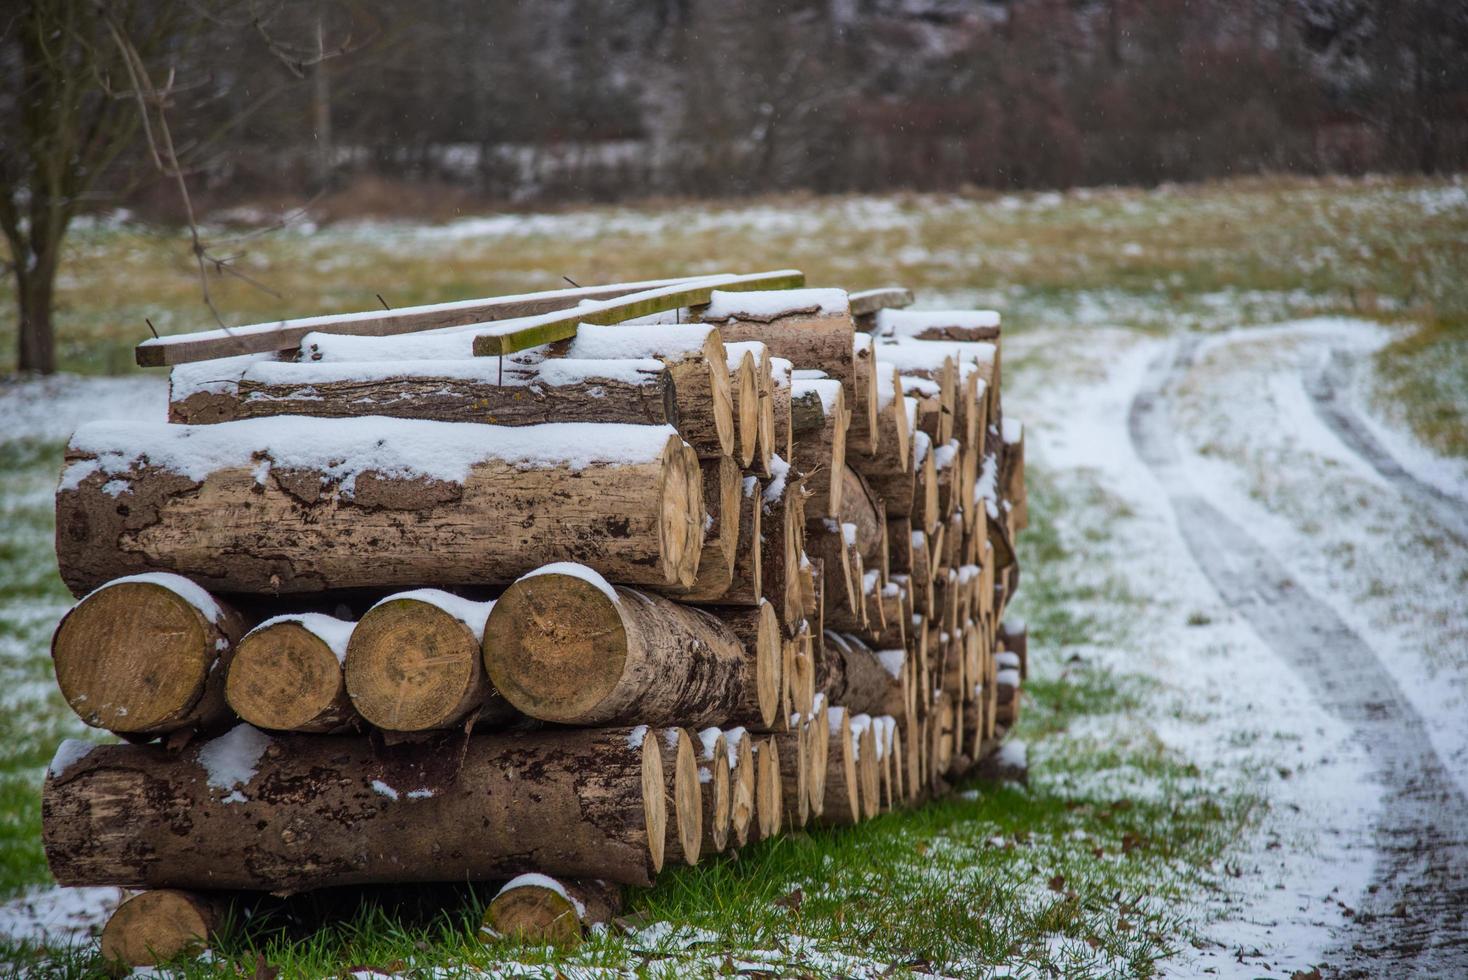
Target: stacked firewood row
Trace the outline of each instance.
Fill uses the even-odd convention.
[[[658,874],[805,825],[850,825],[937,796],[995,749],[1018,715],[1027,644],[1003,614],[1018,582],[1014,537],[1026,524],[1022,426],[1003,414],[998,315],[985,312],[907,312],[905,290],[806,289],[796,273],[657,282],[287,323],[148,343],[139,360],[174,364],[168,421],[90,423],[71,439],[57,497],[57,549],[62,577],[80,600],[58,625],[52,651],[61,693],[85,723],[121,735],[121,743],[64,742],[48,772],[42,805],[45,851],[58,882],[145,889],[121,907],[103,937],[107,955],[138,963],[209,933],[220,893],[404,882],[510,880],[488,913],[494,929],[551,938],[613,913],[623,885],[649,886]]]

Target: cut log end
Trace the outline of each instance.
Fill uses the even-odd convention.
[[[346,663],[346,683],[352,702],[362,716],[381,729],[404,732],[430,730],[451,727],[482,701],[487,691],[480,661],[480,647],[472,630],[460,620],[435,605],[415,599],[399,598],[375,606],[363,616],[350,637]]]
[[[184,953],[200,951],[205,947],[216,925],[216,910],[210,901],[185,891],[163,889],[142,892],[129,898],[115,910],[103,929],[100,942],[102,956],[107,961],[130,967],[152,966],[169,961]]]
[[[495,606],[484,633],[483,654],[495,687],[516,707],[535,718],[558,723],[581,723],[615,690],[624,673],[628,652],[628,634],[616,601],[597,585],[577,576],[551,573],[525,578],[506,591]]]
[[[134,581],[110,584],[89,595],[63,618],[52,641],[52,654],[58,684],[69,705],[89,725],[125,734],[155,734],[185,726],[203,696],[210,671],[219,655],[218,631],[195,606],[164,585]]]
[[[645,827],[651,865],[653,874],[659,873],[664,865],[667,822],[667,800],[661,754],[656,740],[658,735],[643,728],[642,733],[641,781]]]
[[[661,507],[659,527],[660,547],[664,576],[668,584],[691,588],[695,581],[704,538],[704,510],[701,469],[696,454],[677,437],[671,437],[664,451],[664,464],[662,468]]]
[[[757,769],[752,747],[752,738],[746,734],[741,738],[735,755],[736,759],[731,775],[730,804],[730,839],[733,846],[742,847],[748,842],[756,812],[757,784]]]
[[[262,729],[323,732],[338,728],[352,713],[344,690],[342,664],[326,642],[298,622],[284,621],[252,631],[240,641],[228,669],[225,693],[229,705],[241,719]]]
[[[703,824],[702,791],[698,771],[697,756],[686,729],[675,729],[677,740],[673,786],[674,810],[677,834],[683,860],[689,865],[696,865],[702,852]]]
[[[528,874],[512,880],[491,901],[485,912],[483,925],[492,938],[507,938],[527,944],[569,946],[579,943],[589,926],[606,922],[621,911],[621,889],[613,883],[591,879],[556,880],[540,874]]]

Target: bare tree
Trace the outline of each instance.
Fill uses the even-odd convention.
[[[142,58],[153,58],[164,44],[177,40],[177,5],[136,3],[114,0],[104,6],[84,0],[22,0],[0,27],[0,121],[6,135],[0,141],[0,224],[10,248],[4,271],[15,283],[19,320],[18,369],[51,374],[56,368],[53,310],[54,286],[64,238],[77,211],[102,174],[129,143],[138,126],[137,114],[106,90],[107,81],[122,73],[122,64],[108,34],[107,15],[126,25]]]

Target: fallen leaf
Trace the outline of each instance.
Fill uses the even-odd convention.
[[[263,953],[258,953],[252,980],[277,980],[280,972],[279,968],[269,965]]]
[[[1048,885],[1051,891],[1060,892],[1064,890],[1066,880],[1063,875],[1058,874],[1049,879]]]
[[[1322,980],[1322,974],[1318,968],[1313,968],[1309,971],[1301,970],[1294,971],[1291,975],[1291,980]]]
[[[801,888],[797,887],[786,895],[773,903],[774,905],[787,908],[793,912],[799,912],[803,902],[803,892]]]

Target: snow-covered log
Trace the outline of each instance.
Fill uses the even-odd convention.
[[[784,358],[801,367],[818,367],[847,388],[850,399],[855,400],[853,350],[854,327],[845,291],[834,289],[789,289],[785,290],[733,292],[715,290],[701,318],[706,322],[718,323],[726,341],[761,340],[776,356]]]
[[[120,422],[91,423],[73,435],[57,498],[57,551],[63,580],[78,594],[119,575],[160,569],[184,574],[217,591],[256,593],[308,592],[336,588],[502,584],[543,563],[579,559],[619,582],[657,586],[693,584],[706,518],[696,453],[668,427],[581,423],[510,427],[383,418],[319,419],[287,417],[198,426]]]
[[[908,657],[905,646],[874,651],[858,638],[827,630],[822,657],[817,667],[816,692],[824,696],[828,704],[839,704],[859,713],[900,716],[906,713],[910,695]]]
[[[841,511],[847,450],[847,434],[851,418],[842,386],[834,380],[794,381],[791,414],[794,446],[792,459],[794,464],[805,476],[805,486],[810,495],[805,502],[808,517],[838,518]]]
[[[858,766],[858,743],[851,725],[851,714],[843,706],[828,708],[826,720],[831,743],[827,757],[824,799],[818,821],[827,825],[850,825],[860,822],[862,815]]]
[[[1001,317],[996,310],[933,310],[913,311],[898,309],[883,309],[876,312],[873,333],[880,338],[903,338],[928,341],[993,342],[999,338]]]
[[[483,927],[493,936],[510,938],[529,945],[570,945],[579,942],[594,925],[607,923],[622,912],[622,888],[612,882],[596,879],[555,878],[536,872],[520,875],[505,884],[490,902],[484,914]]]

